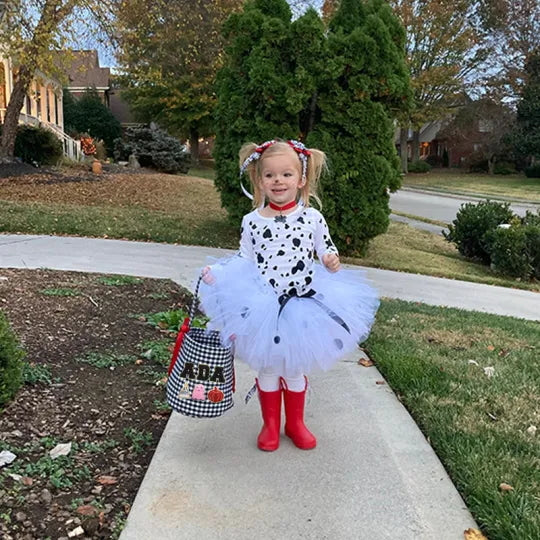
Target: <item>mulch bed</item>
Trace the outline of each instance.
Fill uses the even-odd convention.
[[[47,185],[78,182],[98,182],[108,178],[112,175],[124,173],[135,174],[147,174],[152,171],[144,168],[134,169],[117,164],[107,163],[102,164],[102,174],[92,174],[90,164],[69,168],[41,167],[36,167],[22,162],[18,163],[0,164],[0,186],[15,185],[38,185],[43,184]]]
[[[164,405],[164,375],[173,335],[170,330],[150,325],[140,314],[154,313],[185,306],[187,292],[169,280],[128,279],[106,284],[101,275],[43,270],[0,270],[0,305],[27,354],[26,360],[33,375],[45,366],[51,370],[32,384],[25,384],[0,415],[0,450],[9,450],[18,456],[11,464],[0,468],[0,537],[4,539],[66,539],[74,530],[80,534],[76,538],[117,538],[119,534],[170,413]],[[81,361],[90,352],[123,355],[114,366],[98,367]],[[48,452],[58,444],[70,442],[73,446],[68,456],[52,460]],[[159,341],[165,354],[158,358],[149,348],[148,341]]]

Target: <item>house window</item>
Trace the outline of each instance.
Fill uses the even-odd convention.
[[[29,95],[26,95],[25,104],[25,106],[26,114],[31,115],[31,100]]]

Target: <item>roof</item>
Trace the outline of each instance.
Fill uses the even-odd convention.
[[[63,51],[58,54],[58,63],[63,72],[67,74],[68,79],[67,88],[78,88],[82,89],[95,87],[96,88],[110,88],[110,68],[106,67],[100,67],[98,54],[96,50],[76,50],[72,51]]]

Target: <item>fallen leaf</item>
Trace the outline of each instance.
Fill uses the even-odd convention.
[[[496,348],[492,345],[488,345],[490,346],[487,346],[487,350],[492,351],[496,350],[494,349]]]
[[[468,364],[477,366],[479,365],[478,362],[477,362],[474,360],[470,360],[469,359]]]
[[[29,477],[25,476],[23,476],[21,480],[22,484],[26,486],[30,486],[33,485],[33,479]]]
[[[21,475],[13,473],[9,473],[8,476],[10,476],[13,480],[17,482],[21,481],[23,477]]]
[[[98,513],[98,509],[94,506],[90,505],[81,505],[76,509],[76,513],[80,515],[88,516],[92,516],[97,514]]]
[[[535,425],[532,425],[528,427],[526,431],[528,434],[534,436],[536,434],[537,428]]]
[[[384,380],[379,380],[375,382],[377,383],[375,384],[380,385],[384,385],[386,384]]]
[[[512,486],[506,483],[502,483],[499,485],[499,489],[504,492],[506,492],[513,491],[514,489]]]
[[[135,365],[139,365],[143,364],[143,360],[142,359],[138,359],[135,361]]]
[[[117,478],[113,476],[110,476],[105,475],[98,477],[97,482],[98,482],[103,485],[112,485],[117,483]]]
[[[464,536],[465,540],[488,540],[478,529],[474,529],[470,528],[464,531]]]
[[[146,322],[146,317],[144,316],[140,316],[139,315],[138,320],[142,322]]]
[[[370,367],[374,365],[374,362],[370,359],[366,357],[363,357],[358,360],[358,364],[363,366],[364,367]]]
[[[61,456],[63,456],[68,455],[71,451],[72,443],[70,442],[68,443],[61,443],[55,446],[49,453],[51,459],[55,459]]]
[[[493,366],[489,366],[483,368],[485,375],[489,378],[493,377],[495,373],[495,369]]]
[[[163,329],[167,329],[168,327],[168,323],[164,321],[159,321],[158,324],[159,328]]]

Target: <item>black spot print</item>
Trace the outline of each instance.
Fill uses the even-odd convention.
[[[248,307],[243,307],[241,311],[241,314],[240,314],[243,319],[246,319],[249,315],[250,310],[249,309]]]
[[[286,254],[285,253],[283,250],[279,250],[277,254],[277,256],[281,256]]]
[[[305,266],[304,262],[301,260],[292,268],[291,272],[294,274],[297,272],[304,270]]]
[[[341,339],[335,339],[334,342],[338,350],[339,348],[339,350],[343,349],[343,343]]]
[[[279,267],[275,266],[273,268],[274,271],[277,271],[277,268]]]
[[[276,283],[275,279],[273,278],[272,277],[269,281],[269,283],[273,286],[271,287],[275,287]]]
[[[263,236],[265,238],[272,238],[272,233],[270,229],[268,228],[264,231]]]
[[[289,282],[289,287],[294,287],[295,283],[296,282],[293,281]]]
[[[252,244],[255,245],[256,241],[254,240],[256,239],[252,237]]]
[[[286,229],[289,229],[291,227],[287,224],[286,223],[284,228]]]
[[[305,222],[302,216],[300,217],[299,217],[297,221],[300,223],[305,224]]]
[[[280,342],[280,336],[275,336],[274,338],[274,342],[275,344],[279,344]]]
[[[299,247],[301,242],[299,238],[293,238],[292,242],[294,246]]]
[[[293,287],[289,289],[288,294],[291,296],[296,296],[297,294],[297,289]]]
[[[308,276],[305,279],[305,284],[308,285],[312,282],[312,278]]]
[[[260,264],[264,262],[264,259],[260,253],[258,254],[257,255],[257,262]]]

